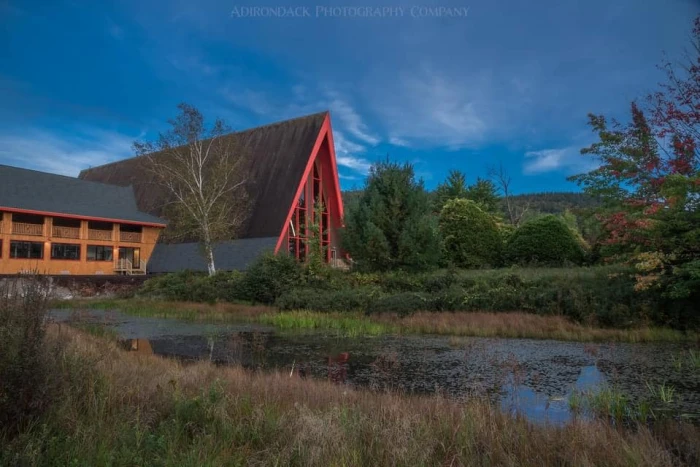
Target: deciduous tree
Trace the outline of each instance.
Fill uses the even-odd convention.
[[[217,119],[208,128],[202,114],[193,106],[183,103],[178,106],[180,113],[176,118],[169,121],[171,127],[166,133],[161,133],[155,142],[135,142],[134,147],[136,154],[147,159],[147,168],[154,174],[156,182],[167,191],[168,206],[164,207],[170,222],[168,229],[172,236],[197,240],[201,243],[209,274],[213,275],[216,271],[213,245],[218,241],[232,239],[248,212],[246,157],[244,148],[239,147],[223,120]]]
[[[638,268],[638,286],[640,290],[659,288],[666,297],[675,301],[691,303],[700,297],[700,15],[694,21],[692,51],[685,66],[678,67],[666,59],[661,66],[668,76],[658,91],[647,97],[645,110],[638,102],[632,103],[629,123],[610,122],[602,115],[589,115],[589,124],[600,140],[580,152],[595,157],[601,165],[591,172],[571,177],[590,194],[605,199],[606,205],[597,213],[607,235],[603,242],[632,257]]]

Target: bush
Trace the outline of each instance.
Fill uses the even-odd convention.
[[[253,263],[246,272],[240,283],[241,290],[240,292],[241,298],[252,301],[254,303],[273,304],[283,294],[303,284],[303,271],[301,266],[294,257],[283,255],[265,254]]]
[[[430,300],[421,294],[413,292],[406,292],[392,295],[374,300],[367,309],[368,314],[385,313],[394,313],[403,316],[419,311],[430,310],[431,306]]]
[[[470,268],[480,268],[496,265],[499,261],[502,244],[501,234],[496,223],[492,217],[480,209],[475,202],[464,199],[454,199],[447,202],[440,214],[439,224],[444,243],[445,259],[459,267]]]
[[[579,264],[584,260],[584,252],[578,240],[564,221],[553,215],[547,215],[527,222],[511,235],[505,249],[504,256],[507,262],[514,264],[561,266],[568,263]]]
[[[364,311],[379,293],[377,287],[364,287],[355,289],[345,289],[333,291],[327,290],[308,288],[301,288],[292,290],[281,295],[274,304],[281,310],[306,310],[322,312],[337,312]]]
[[[214,303],[218,297],[218,291],[213,280],[204,273],[189,271],[182,271],[175,273],[162,275],[146,281],[141,291],[142,294],[161,298],[168,300],[179,301],[207,302]]]

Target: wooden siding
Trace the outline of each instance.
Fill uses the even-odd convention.
[[[91,239],[89,233],[93,229],[88,229],[88,221],[81,219],[81,227],[77,229],[79,238],[60,236],[64,234],[75,235],[75,231],[65,227],[53,226],[51,217],[45,217],[44,228],[43,232],[51,232],[51,236],[13,233],[12,213],[5,212],[1,222],[0,233],[1,246],[0,253],[0,274],[14,274],[23,272],[36,271],[43,274],[49,274],[92,275],[97,274],[114,275],[114,261],[118,256],[118,246],[127,246],[140,248],[141,259],[147,263],[150,258],[162,228],[143,226],[139,242],[123,242],[110,239],[120,239],[119,224],[114,224],[113,231],[98,231],[109,235],[103,236],[111,240],[100,239]],[[10,258],[10,241],[43,242],[43,259]],[[51,243],[60,243],[80,245],[80,260],[65,260],[51,259]],[[112,247],[113,253],[113,259],[109,261],[87,261],[87,245],[95,245]]]

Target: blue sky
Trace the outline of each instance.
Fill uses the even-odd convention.
[[[450,168],[464,170],[470,179],[486,175],[488,166],[501,163],[508,169],[517,192],[576,190],[564,177],[589,168],[591,163],[577,152],[593,140],[585,122],[588,111],[623,118],[631,100],[652,90],[661,77],[656,65],[665,53],[679,59],[688,44],[692,19],[700,12],[698,0],[537,0],[486,0],[388,2],[316,1],[246,1],[182,0],[60,1],[0,0],[0,163],[72,175],[84,168],[131,156],[133,140],[154,138],[182,100],[196,105],[208,117],[223,117],[236,130],[328,109],[331,113],[343,188],[359,187],[370,163],[389,154],[394,159],[411,162],[430,188],[442,180]],[[358,17],[353,9],[329,11],[326,7],[371,6],[393,7],[393,16]],[[292,7],[297,17],[272,17],[268,10],[253,12],[245,6]],[[463,13],[459,16],[446,16],[448,11]]]

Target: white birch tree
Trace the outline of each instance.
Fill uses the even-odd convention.
[[[219,241],[232,239],[248,213],[248,198],[246,188],[248,177],[245,151],[229,133],[232,132],[222,120],[217,118],[209,128],[205,123],[203,115],[193,106],[183,103],[177,106],[180,111],[176,118],[169,121],[171,129],[161,134],[155,142],[135,142],[133,146],[136,154],[147,159],[147,169],[151,171],[156,181],[166,192],[167,205],[163,207],[169,222],[167,230],[169,237],[200,241],[210,276],[216,272],[213,244]]]

